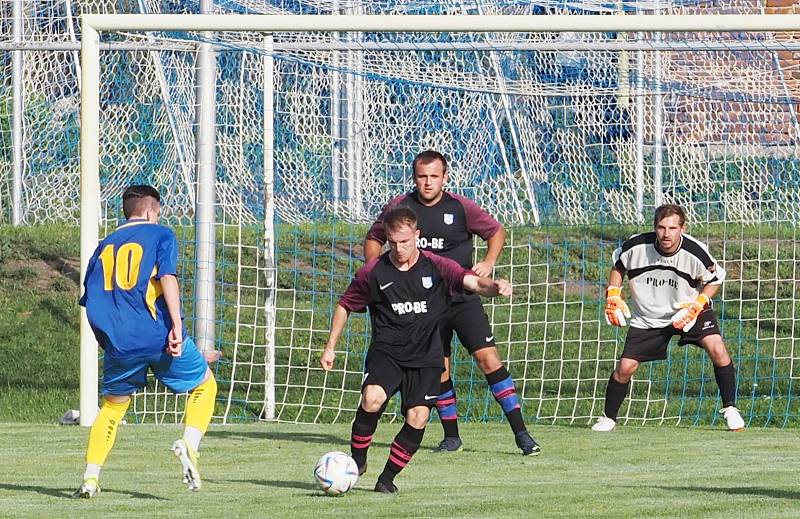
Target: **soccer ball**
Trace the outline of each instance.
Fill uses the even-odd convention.
[[[354,459],[347,454],[336,451],[334,452],[329,452],[321,456],[316,464],[314,471],[314,476],[325,494],[331,496],[336,496],[344,494],[354,486],[358,478],[358,468]]]

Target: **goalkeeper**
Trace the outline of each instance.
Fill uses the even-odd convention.
[[[679,205],[667,204],[656,208],[654,219],[655,231],[635,235],[626,241],[614,253],[607,291],[605,315],[608,324],[621,327],[626,326],[626,318],[630,318],[630,325],[621,357],[607,384],[604,414],[592,427],[593,431],[607,432],[615,429],[618,412],[629,390],[630,380],[642,362],[666,359],[668,343],[673,335],[679,335],[679,345],[693,344],[706,350],[712,362],[723,405],[721,410],[731,431],[744,429],[744,421],[735,405],[736,391],[735,369],[722,338],[710,301],[717,292],[725,277],[725,271],[709,253],[705,245],[685,233],[685,211]],[[631,293],[631,309],[622,298],[622,281],[627,272]]]

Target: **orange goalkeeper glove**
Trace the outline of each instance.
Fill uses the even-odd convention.
[[[696,300],[686,303],[682,303],[675,305],[675,309],[680,309],[671,319],[673,327],[677,329],[681,329],[687,333],[695,324],[698,316],[709,302],[709,298],[703,294],[699,294]]]
[[[621,287],[609,286],[606,291],[606,299],[605,316],[607,324],[622,327],[626,326],[626,322],[625,318],[631,318],[630,309],[621,296]]]

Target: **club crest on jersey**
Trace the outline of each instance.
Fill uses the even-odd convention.
[[[454,215],[449,213],[444,213],[443,217],[445,225],[452,225],[454,221]]]
[[[431,288],[433,285],[433,281],[431,276],[424,276],[421,278],[423,287],[427,289]]]

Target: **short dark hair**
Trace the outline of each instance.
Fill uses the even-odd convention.
[[[446,158],[439,152],[432,150],[426,150],[417,154],[412,163],[412,176],[416,176],[416,169],[419,164],[428,164],[435,161],[440,161],[444,172],[446,173],[448,169],[448,164]]]
[[[126,219],[131,217],[134,214],[139,214],[148,208],[148,205],[152,203],[151,199],[155,200],[155,202],[160,203],[160,194],[155,188],[149,185],[132,185],[125,190],[122,196],[123,204],[123,212]]]
[[[416,228],[418,220],[415,212],[407,206],[401,205],[388,210],[383,217],[384,228],[395,230],[402,225],[407,225],[411,227]]]
[[[676,204],[664,204],[656,208],[653,223],[655,228],[662,219],[676,215],[679,217],[681,227],[686,223],[686,215],[684,209],[680,206]]]

